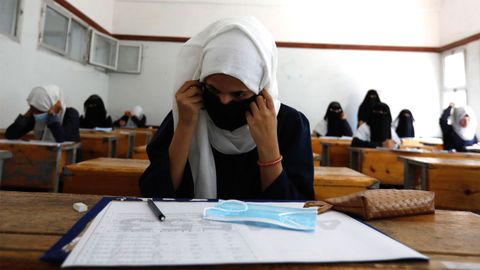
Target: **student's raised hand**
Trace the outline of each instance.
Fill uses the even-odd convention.
[[[25,117],[29,117],[33,115],[32,107],[30,105],[29,108],[25,114],[24,115]]]
[[[277,135],[277,118],[273,100],[268,91],[264,89],[261,95],[257,96],[256,100],[250,104],[250,112],[246,111],[246,117],[250,132],[257,146],[257,149],[259,153],[259,162],[269,162],[273,160],[278,159],[280,155],[279,151]]]
[[[394,140],[388,139],[389,140],[385,140],[383,143],[383,147],[392,149],[394,148],[396,144]]]
[[[192,126],[195,127],[198,121],[199,112],[203,107],[203,100],[201,91],[197,81],[191,80],[193,81],[186,81],[175,94],[175,97],[178,109],[179,119],[179,125],[186,125],[190,127]]]
[[[52,115],[56,115],[57,114],[61,111],[62,107],[61,103],[62,102],[58,101],[48,110],[48,114]]]
[[[124,114],[129,117],[131,117],[131,115],[132,115],[130,111],[125,111],[125,113]]]

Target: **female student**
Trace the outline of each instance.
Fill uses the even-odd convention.
[[[177,63],[176,92],[172,110],[163,121],[154,140],[148,145],[147,150],[151,164],[140,178],[141,195],[148,197],[159,197],[261,199],[313,199],[313,165],[311,141],[308,121],[302,113],[279,102],[276,78],[277,58],[276,46],[270,34],[259,21],[251,17],[231,19],[223,19],[211,25],[185,43],[181,50]]]
[[[376,90],[372,89],[370,89],[367,93],[359,108],[357,116],[358,121],[357,123],[357,127],[359,127],[368,120],[369,115],[372,109],[375,104],[381,102],[381,101],[378,94]]]
[[[354,135],[351,146],[356,147],[361,147],[374,148],[379,147],[396,148],[400,145],[401,141],[395,131],[391,126],[392,119],[388,105],[384,103],[378,103],[374,105],[366,123],[363,123],[357,130]]]
[[[395,120],[392,125],[395,129],[397,134],[400,138],[411,138],[415,137],[415,133],[413,124],[414,120],[413,115],[410,110],[406,109],[403,109],[399,114]]]
[[[91,129],[97,127],[108,128],[112,127],[112,120],[110,116],[107,116],[107,112],[103,101],[100,96],[94,94],[89,97],[84,103],[84,108],[85,116],[82,115],[80,118],[80,128],[87,128]]]
[[[338,137],[345,136],[352,136],[352,131],[350,126],[346,119],[346,115],[343,110],[339,102],[334,101],[330,103],[328,107],[325,115],[323,119],[318,123],[314,129],[314,135],[319,136],[334,136]]]
[[[113,123],[113,125],[117,127],[134,128],[144,128],[146,125],[146,117],[143,111],[142,107],[141,107],[137,105],[130,111],[126,111],[122,117]]]
[[[454,108],[454,104],[450,104],[449,107],[444,110],[439,121],[442,132],[444,149],[447,150],[454,150],[462,152],[466,152],[466,146],[470,146],[478,142],[477,138],[475,134],[477,126],[476,118],[473,110],[467,106]],[[448,124],[449,116],[451,119],[451,125]]]
[[[80,141],[79,130],[79,115],[75,108],[66,107],[63,97],[63,92],[58,86],[54,85],[34,87],[27,98],[29,108],[26,113],[17,117],[15,121],[7,129],[5,134],[7,139],[16,139],[20,138],[33,129],[35,138],[39,140],[56,142],[73,141],[77,142]]]

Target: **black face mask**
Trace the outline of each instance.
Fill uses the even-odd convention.
[[[246,124],[247,124],[245,113],[250,109],[250,103],[255,100],[256,96],[243,100],[230,102],[229,104],[223,104],[217,96],[202,86],[202,92],[204,107],[212,120],[217,127],[227,130],[232,131]]]

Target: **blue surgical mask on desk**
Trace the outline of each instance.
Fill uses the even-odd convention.
[[[286,228],[305,231],[311,231],[315,230],[317,222],[317,213],[316,209],[310,209],[286,207],[270,205],[265,203],[248,203],[236,200],[229,200],[221,201],[213,207],[204,208],[203,218],[211,220],[224,221],[233,221],[237,222],[241,221],[252,222],[259,222],[272,224]]]
[[[35,114],[33,115],[36,122],[43,122],[47,121],[48,117],[48,113],[47,112],[43,113]]]

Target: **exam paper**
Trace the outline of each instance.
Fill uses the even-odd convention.
[[[377,261],[401,259],[428,259],[427,257],[362,223],[339,212],[331,211],[318,216],[318,229],[314,232],[287,230],[271,225],[235,223],[212,221],[202,219],[203,208],[212,206],[217,203],[201,202],[155,202],[167,218],[161,223],[149,209],[146,202],[133,201],[112,201],[96,217],[72,252],[61,267],[78,266],[202,265],[224,264],[318,262],[350,262]],[[302,207],[303,203],[272,203],[270,204],[294,207]]]

